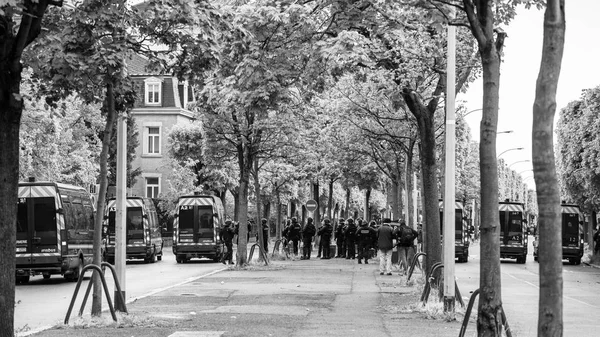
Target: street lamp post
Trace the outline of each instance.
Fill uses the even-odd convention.
[[[515,150],[522,150],[525,148],[521,147],[517,147],[519,148],[514,148],[508,149],[500,153],[497,157],[498,158],[500,158],[501,155],[507,152]]]

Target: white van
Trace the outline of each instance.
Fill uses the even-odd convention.
[[[86,189],[76,186],[52,182],[37,182],[31,177],[29,182],[19,182],[18,192],[16,234],[16,283],[26,283],[32,275],[42,274],[45,279],[50,278],[52,274],[59,274],[64,276],[66,280],[76,281],[84,266],[93,262],[93,252],[94,217],[95,211],[91,195]]]
[[[158,220],[156,209],[153,202],[150,198],[134,197],[127,197],[126,204],[127,209],[126,214],[126,259],[142,259],[147,263],[152,263],[162,260],[163,252],[163,247],[162,230]],[[104,225],[105,229],[105,260],[110,263],[114,263],[115,253],[115,239],[116,199],[110,199],[107,205]]]
[[[174,220],[173,231],[173,243],[172,247],[177,263],[184,263],[193,258],[209,258],[218,263],[222,253],[222,246],[219,241],[219,230],[224,226],[224,209],[220,198],[212,195],[196,195],[184,196],[179,197]]]

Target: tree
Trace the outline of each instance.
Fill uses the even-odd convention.
[[[131,80],[127,75],[126,61],[135,53],[147,55],[157,71],[173,72],[182,77],[186,75],[194,80],[193,72],[199,72],[212,64],[216,50],[214,34],[217,28],[212,23],[219,23],[220,15],[208,4],[202,1],[192,3],[176,0],[169,2],[150,0],[141,7],[130,8],[125,0],[114,1],[104,0],[100,1],[86,0],[69,10],[56,13],[47,35],[39,47],[43,52],[32,55],[30,59],[39,76],[46,79],[49,86],[47,90],[58,97],[66,93],[77,92],[90,102],[102,102],[106,123],[102,139],[102,150],[100,156],[99,190],[94,235],[94,264],[101,265],[101,234],[106,194],[108,167],[108,153],[117,115],[125,116],[135,100],[135,89]],[[92,315],[100,315],[102,290],[98,274],[93,273],[94,290],[92,296]],[[162,44],[168,47],[167,57],[159,57],[161,53],[150,48],[149,43]],[[193,29],[204,29],[203,34],[193,34]]]
[[[480,133],[480,144],[481,216],[480,234],[481,238],[480,298],[477,324],[479,336],[500,336],[502,331],[502,321],[501,316],[502,310],[501,291],[500,270],[499,228],[497,219],[498,199],[498,173],[496,159],[496,141],[498,114],[500,67],[502,50],[506,33],[496,27],[501,23],[507,24],[515,14],[515,3],[489,0],[462,0],[462,6],[458,3],[451,4],[461,9],[462,14],[466,16],[467,24],[478,45],[483,72],[483,109]],[[457,21],[465,18],[461,17]]]
[[[247,245],[245,224],[248,220],[248,204],[250,176],[265,139],[270,137],[273,126],[270,121],[278,115],[290,112],[279,108],[287,102],[292,102],[295,92],[290,89],[298,79],[304,69],[307,48],[302,45],[303,38],[300,34],[306,32],[312,23],[306,19],[310,7],[287,3],[282,4],[277,1],[266,1],[223,8],[234,16],[233,20],[252,34],[247,35],[240,33],[225,41],[219,69],[215,72],[204,88],[204,123],[210,143],[227,143],[234,151],[239,171],[238,207],[237,214],[240,225],[237,265],[245,265],[247,261],[246,250]]]
[[[23,66],[21,62],[24,51],[40,34],[45,13],[50,5],[62,6],[62,1],[58,0],[1,0],[0,5],[0,149],[0,215],[0,240],[3,244],[0,250],[0,302],[4,303],[0,309],[0,336],[14,336],[14,313],[15,269],[16,220],[17,212],[16,202],[18,194],[19,168],[19,139],[21,119],[24,106],[24,100],[20,90]]]
[[[544,32],[541,64],[536,86],[536,93],[533,109],[532,152],[532,160],[537,193],[539,216],[539,248],[542,253],[540,257],[540,286],[538,324],[538,335],[545,336],[563,336],[563,314],[562,245],[560,193],[557,177],[554,157],[553,132],[554,119],[556,108],[556,95],[564,47],[565,33],[565,0],[548,0],[544,18]]]

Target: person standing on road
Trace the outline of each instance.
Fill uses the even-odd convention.
[[[346,222],[346,227],[344,231],[344,235],[347,249],[346,259],[356,259],[356,242],[355,235],[357,228],[352,218],[348,218]]]
[[[395,236],[398,238],[398,257],[399,263],[400,275],[405,275],[409,267],[408,265],[408,261],[414,254],[414,241],[418,236],[418,232],[412,228],[408,227],[405,221],[402,221],[400,225],[396,230],[397,232]]]
[[[285,250],[286,249],[288,248],[289,234],[289,229],[291,226],[291,221],[292,220],[288,219],[287,220],[282,231],[282,239]]]
[[[313,237],[316,233],[316,228],[311,217],[307,218],[307,223],[302,230],[303,252],[303,256],[300,258],[304,260],[310,259],[311,255],[312,247],[312,241]]]
[[[337,251],[336,258],[346,257],[345,256],[345,241],[344,234],[345,220],[342,218],[340,218],[336,227],[335,232],[335,238],[337,247]]]
[[[296,217],[292,217],[292,222],[288,230],[288,238],[291,242],[292,240],[293,248],[293,252],[295,256],[298,256],[298,248],[299,242],[301,235],[302,228],[298,221]]]
[[[323,248],[323,254],[321,258],[322,259],[330,259],[331,257],[330,247],[333,228],[331,225],[330,218],[329,220],[328,218],[324,220],[324,225],[319,229],[318,234],[320,237],[320,242]]]
[[[391,271],[392,261],[393,238],[393,233],[392,229],[390,225],[391,220],[386,218],[383,221],[382,225],[378,228],[377,232],[378,254],[380,259],[380,263],[379,267],[380,275],[384,275],[384,273],[388,275],[392,275]]]
[[[355,235],[358,245],[358,264],[362,264],[361,260],[364,259],[366,265],[368,261],[370,253],[369,251],[374,239],[375,235],[375,230],[369,226],[369,225],[365,220],[360,226],[357,230]]]
[[[224,227],[220,229],[219,235],[221,240],[225,246],[225,251],[222,256],[221,261],[224,265],[228,261],[232,265],[232,255],[233,257],[232,250],[233,245],[232,243],[235,232],[232,226],[232,220],[226,220]]]

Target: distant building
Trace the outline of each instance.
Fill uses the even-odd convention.
[[[165,165],[168,154],[167,135],[175,124],[191,122],[194,118],[193,113],[185,107],[195,99],[192,87],[185,82],[180,82],[175,76],[151,74],[147,70],[148,61],[144,56],[134,55],[127,62],[128,73],[134,82],[138,96],[131,114],[135,120],[140,138],[135,158],[132,163],[133,168],[141,167],[142,173],[130,191],[132,195],[156,198],[167,189],[166,177],[168,172]]]

